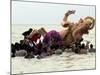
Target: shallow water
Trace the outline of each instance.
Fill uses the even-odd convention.
[[[32,59],[26,59],[23,57],[18,57],[12,58],[12,74],[19,73],[29,73],[44,72],[58,71],[77,70],[82,70],[91,69],[95,69],[95,53],[82,54],[80,55],[72,53],[68,53],[64,52],[63,54],[59,55],[52,55],[52,56],[41,59],[34,58]]]
[[[18,73],[25,73],[44,72],[57,71],[72,70],[76,70],[91,69],[95,69],[95,53],[81,54],[82,55],[77,54],[64,52],[63,54],[59,55],[53,55],[49,57],[47,57],[43,59],[39,60],[35,58],[33,59],[24,59],[24,57],[18,57],[12,58],[12,72],[13,74]],[[64,29],[60,26],[62,25],[49,25],[51,24],[43,25],[45,24],[38,25],[34,24],[36,25],[12,25],[12,43],[18,42],[20,42],[18,41],[23,39],[23,36],[21,35],[22,33],[30,28],[34,28],[38,29],[42,27],[44,27],[47,31],[54,30],[61,31],[59,30]],[[85,35],[83,36],[85,40],[86,40],[90,41],[95,47],[95,28],[89,32],[89,35]]]

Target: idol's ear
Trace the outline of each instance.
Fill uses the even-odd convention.
[[[87,21],[90,25],[90,26],[89,30],[93,29],[95,24],[95,19],[93,17],[87,16],[84,20],[85,23]]]

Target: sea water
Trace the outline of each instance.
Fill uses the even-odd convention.
[[[59,55],[52,55],[52,56],[41,59],[40,60],[35,58],[31,59],[26,59],[23,57],[18,57],[12,58],[11,62],[12,66],[11,65],[12,70],[12,74],[21,73],[29,73],[44,72],[59,71],[77,70],[91,69],[95,69],[95,53],[81,54],[70,53],[64,52],[63,54]],[[46,30],[47,31],[53,30],[60,31],[64,28],[60,25],[52,24],[14,24],[12,25],[11,26],[11,40],[12,38],[11,42],[13,43],[18,42],[23,39],[22,33],[25,31],[27,31],[29,28],[38,29],[42,27],[44,27]],[[90,41],[90,44],[91,42],[94,46],[95,48],[95,27],[91,30],[90,30],[88,35],[85,35],[83,36],[84,40],[86,40]],[[85,42],[87,41],[83,41]]]

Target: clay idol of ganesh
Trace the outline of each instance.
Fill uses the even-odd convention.
[[[67,47],[71,47],[71,45],[75,42],[77,42],[81,40],[83,35],[85,34],[89,34],[89,30],[92,30],[94,27],[95,23],[95,19],[93,17],[89,16],[86,17],[82,19],[81,17],[80,20],[76,23],[72,23],[68,21],[68,16],[72,14],[75,14],[75,10],[70,11],[70,10],[66,13],[65,13],[64,17],[61,23],[61,24],[63,28],[64,29],[59,32],[58,32],[54,30],[53,30],[49,32],[43,32],[46,30],[43,28],[39,29],[39,33],[43,33],[42,34],[44,37],[43,41],[45,44],[49,44],[52,38],[56,43],[61,44],[61,40],[62,41],[64,46],[67,48]]]
[[[67,20],[69,15],[74,14],[75,14],[75,10],[70,11],[70,10],[66,13],[65,13],[64,17],[61,23],[61,24],[65,29],[60,32],[59,33],[61,37],[64,42],[64,44],[67,48],[67,46],[71,46],[74,42],[77,42],[81,40],[83,35],[85,34],[89,34],[89,30],[92,30],[94,27],[95,23],[95,19],[93,17],[89,16],[86,17],[82,19],[81,17],[80,20],[76,23],[67,22],[69,21]]]

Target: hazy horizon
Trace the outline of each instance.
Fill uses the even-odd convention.
[[[69,20],[73,22],[73,21],[77,21],[81,18],[83,18],[87,16],[91,16],[95,17],[95,6],[88,6],[72,5],[67,5],[67,4],[65,5],[57,4],[41,3],[30,2],[26,2],[12,1],[12,24],[60,24],[61,21],[66,11],[71,10],[76,10],[76,13],[73,15],[69,16]]]

